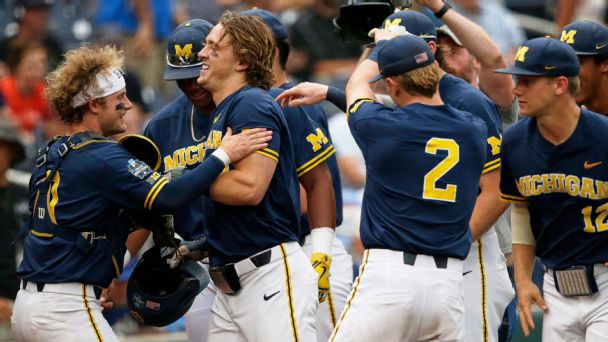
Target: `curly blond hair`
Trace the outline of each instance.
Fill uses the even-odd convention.
[[[267,26],[260,18],[252,16],[244,16],[233,12],[227,11],[220,19],[220,24],[224,27],[225,31],[222,35],[222,40],[228,33],[231,37],[233,50],[240,62],[247,65],[246,75],[247,83],[268,90],[274,82],[274,75],[272,69],[276,43],[273,34]]]
[[[85,113],[87,109],[87,103],[75,108],[72,107],[72,98],[82,90],[88,93],[99,92],[96,76],[105,70],[111,68],[123,69],[124,59],[122,51],[113,46],[107,45],[103,47],[95,48],[84,46],[66,53],[64,60],[57,69],[50,73],[47,77],[48,86],[45,92],[46,98],[52,108],[59,116],[62,121],[67,124],[78,123],[82,122]]]

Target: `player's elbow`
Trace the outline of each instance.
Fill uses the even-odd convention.
[[[263,190],[251,189],[242,195],[242,205],[256,206],[261,203],[265,195],[266,191]]]

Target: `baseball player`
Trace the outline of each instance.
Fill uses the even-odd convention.
[[[530,305],[535,302],[544,310],[542,341],[608,341],[608,269],[604,264],[608,259],[608,238],[604,210],[608,203],[606,189],[608,178],[603,162],[608,154],[606,136],[608,118],[578,107],[575,100],[580,69],[576,53],[570,46],[553,38],[536,38],[524,42],[518,50],[513,67],[496,71],[516,75],[515,93],[519,100],[521,112],[526,118],[513,125],[505,134],[502,153],[503,167],[501,173],[501,199],[515,203],[512,211],[513,245],[516,284],[521,325],[526,336],[534,326]],[[540,258],[546,269],[543,285],[544,299],[531,279],[535,255]]]
[[[258,18],[226,12],[207,37],[205,46],[199,54],[203,63],[197,82],[210,92],[217,106],[212,113],[210,132],[206,144],[206,156],[210,155],[220,143],[228,126],[237,131],[263,126],[274,132],[268,147],[231,166],[229,171],[220,176],[210,190],[214,213],[208,229],[209,233],[211,276],[219,290],[213,305],[209,329],[208,341],[244,340],[260,341],[315,340],[315,315],[318,296],[317,283],[318,277],[297,242],[299,230],[298,184],[291,140],[283,112],[266,91],[272,84],[272,61],[275,51],[274,37],[266,25]],[[329,256],[321,255],[327,261]]]
[[[486,95],[462,79],[441,71],[441,78],[439,82],[439,92],[443,101],[453,107],[471,113],[485,122],[487,127],[486,148],[486,162],[479,186],[480,190],[470,222],[473,240],[470,251],[464,263],[467,341],[497,341],[499,328],[506,307],[513,297],[514,292],[509,279],[504,257],[500,249],[496,232],[492,226],[506,208],[506,204],[499,201],[500,149],[502,129],[496,106]],[[385,21],[383,27],[399,33],[405,31],[424,38],[435,54],[441,54],[435,42],[437,34],[432,21],[423,14],[410,10],[404,10],[391,15]],[[277,101],[309,104],[324,97],[338,105],[345,102],[340,99],[339,91],[325,86],[319,87],[309,84],[304,84],[299,89],[293,88],[278,96]],[[375,59],[374,52],[369,57]],[[312,94],[306,94],[311,89]]]
[[[146,127],[145,134],[153,140],[158,146],[164,161],[162,170],[166,171],[181,167],[192,168],[203,159],[204,141],[196,136],[206,137],[211,123],[210,115],[215,107],[210,93],[196,83],[202,63],[197,54],[202,48],[202,44],[213,26],[204,20],[193,19],[179,25],[170,36],[167,48],[168,54],[164,79],[176,79],[178,86],[184,94],[161,110]],[[312,213],[311,220],[319,227],[328,226],[333,231],[335,216],[334,202],[330,177],[324,161],[334,153],[332,144],[321,131],[320,135],[316,126],[301,109],[292,109],[284,111],[293,142],[298,177],[308,194],[308,207]],[[214,285],[209,285],[197,298],[192,307],[185,316],[187,334],[190,341],[205,341],[207,337],[207,328],[212,305],[217,291]],[[175,213],[175,224],[180,235],[187,240],[196,239],[204,235],[204,219],[213,213],[203,211],[204,201],[200,198],[185,209]],[[167,134],[167,132],[185,132],[185,134]]]
[[[289,125],[295,147],[299,140],[308,142],[307,148],[320,153],[321,158],[305,160],[297,165],[298,169],[305,170],[324,160],[331,173],[333,190],[335,201],[336,225],[342,224],[342,194],[340,174],[328,128],[327,118],[323,109],[318,105],[300,107],[282,107]],[[348,294],[352,288],[353,272],[352,258],[345,250],[340,240],[331,235],[326,245],[330,245],[331,265],[329,273],[329,291],[327,295],[327,299],[321,302],[317,310],[317,341],[327,341],[344,307]],[[276,40],[278,59],[274,58],[273,69],[275,77],[274,88],[269,92],[275,98],[285,90],[292,88],[294,84],[289,82],[285,68],[290,49],[287,32],[282,23],[270,12],[259,9],[254,9],[242,12],[243,15],[259,16],[271,29]],[[319,230],[320,224],[313,222],[313,217],[303,214],[300,224],[300,243],[306,255],[312,258],[313,253],[319,248],[318,236],[323,229]],[[320,130],[315,132],[306,132],[302,137],[297,137],[297,131],[291,127],[301,128],[301,124],[293,123],[289,121],[300,120],[303,116],[308,116],[319,126]],[[296,147],[296,158],[300,155],[306,155],[306,151],[298,152]],[[311,193],[306,188],[306,196],[310,197]],[[308,211],[311,212],[311,204],[308,204]],[[319,184],[312,189],[324,185]]]
[[[576,97],[576,102],[580,105],[584,105],[590,110],[604,115],[608,115],[608,98],[604,95],[608,89],[608,28],[601,24],[590,20],[578,20],[567,25],[563,28],[560,39],[572,46],[577,54],[580,65],[580,71],[579,75],[580,85]]]
[[[105,137],[126,131],[124,117],[132,106],[127,96],[121,69],[123,61],[121,53],[110,47],[95,49],[83,47],[66,53],[65,62],[49,76],[47,99],[65,124],[70,135],[53,138],[39,152],[30,182],[30,210],[32,214],[24,244],[23,260],[17,274],[22,280],[11,319],[16,341],[78,340],[83,341],[119,341],[102,314],[102,306],[99,300],[102,291],[121,271],[129,223],[123,209],[148,215],[149,210],[165,212],[179,207],[202,194],[230,162],[239,160],[256,150],[267,147],[271,133],[258,128],[223,140],[221,148],[190,173],[170,183],[145,163],[135,157],[120,145]]]
[[[441,72],[435,63],[432,51],[424,40],[413,35],[394,37],[395,33],[380,29],[375,34],[378,63],[367,59],[359,65],[351,77],[346,89],[349,110],[347,114],[350,129],[365,158],[367,173],[361,220],[361,239],[365,249],[363,265],[330,341],[416,341],[423,340],[464,341],[464,320],[462,260],[466,257],[470,246],[469,220],[474,206],[485,158],[485,137],[488,131],[484,123],[470,114],[444,105],[437,91]],[[383,79],[387,91],[398,107],[394,109],[376,103],[369,83]]]

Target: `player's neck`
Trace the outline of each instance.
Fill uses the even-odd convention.
[[[98,122],[93,114],[88,113],[83,116],[82,122],[68,125],[67,135],[72,135],[79,132],[89,131],[99,135],[103,135],[100,127]]]
[[[239,73],[240,74],[234,74],[224,81],[218,89],[212,91],[213,101],[216,105],[216,106],[220,104],[225,98],[237,91],[241,88],[247,84],[244,73],[243,74]]]
[[[287,77],[287,73],[279,67],[273,66],[273,72],[275,77],[275,81],[273,85],[273,87],[277,87],[277,88],[286,83],[289,81]]]
[[[571,97],[569,100],[561,101],[556,102],[552,108],[548,109],[545,115],[537,116],[537,125],[540,133],[545,139],[555,145],[563,144],[573,133],[577,127],[580,116],[580,109]]]
[[[428,97],[417,95],[413,96],[405,92],[401,92],[398,94],[396,99],[393,99],[395,103],[396,103],[401,107],[416,103],[421,104],[432,106],[439,106],[444,104],[437,90],[432,97]]]

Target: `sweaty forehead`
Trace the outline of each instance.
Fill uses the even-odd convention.
[[[229,34],[223,26],[222,24],[217,24],[210,32],[206,40],[208,44],[218,44],[221,42],[230,42],[229,35]]]

